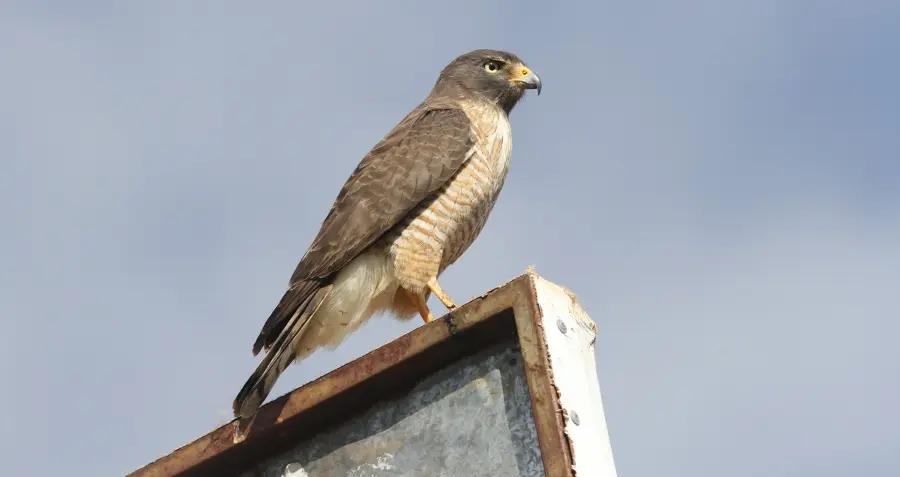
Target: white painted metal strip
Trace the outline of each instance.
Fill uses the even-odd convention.
[[[565,433],[570,442],[573,455],[573,469],[577,477],[617,477],[603,407],[594,354],[596,327],[594,323],[578,303],[576,297],[566,289],[541,278],[532,272],[554,383],[558,393],[560,403],[567,417],[564,423]]]

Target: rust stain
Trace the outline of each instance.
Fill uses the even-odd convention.
[[[533,413],[546,475],[550,477],[574,477],[571,450],[567,438],[564,434],[564,422],[558,392],[554,383],[541,317],[542,311],[537,300],[535,281],[539,277],[530,269],[526,274],[526,282],[520,288],[522,295],[516,302],[515,317],[523,359],[525,363],[526,376],[531,396]]]

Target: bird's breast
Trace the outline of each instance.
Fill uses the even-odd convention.
[[[466,109],[470,119],[474,145],[469,158],[457,173],[427,201],[411,213],[397,231],[392,247],[395,256],[424,261],[439,261],[439,271],[456,261],[476,238],[483,228],[503,185],[508,171],[512,144],[511,129],[507,115],[498,109],[479,109],[471,107]]]

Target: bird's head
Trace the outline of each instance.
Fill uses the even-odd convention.
[[[431,94],[475,95],[496,103],[509,113],[527,89],[536,89],[539,95],[541,90],[541,80],[520,58],[510,52],[483,49],[473,51],[457,57],[443,69]]]

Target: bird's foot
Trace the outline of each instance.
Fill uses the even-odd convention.
[[[427,286],[436,297],[441,301],[448,310],[453,311],[457,306],[449,296],[443,291],[438,282],[436,278],[432,278],[427,282]]]
[[[431,311],[426,310],[422,316],[423,320],[426,324],[431,322],[435,320],[436,318],[429,312]]]
[[[416,308],[423,320],[426,324],[431,322],[435,320],[435,318],[429,309],[426,302],[416,294],[409,291],[404,288],[403,290],[407,295],[409,299],[413,304]]]

